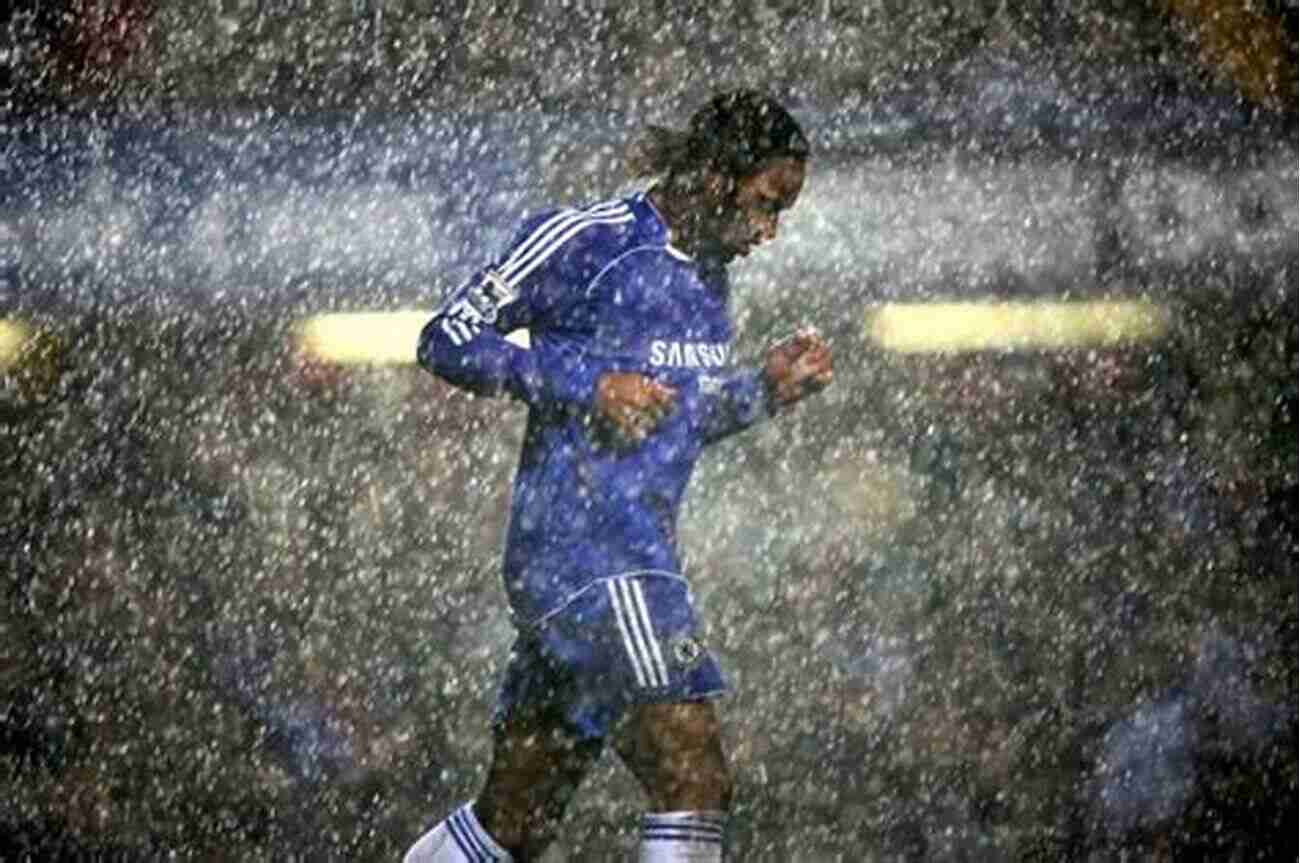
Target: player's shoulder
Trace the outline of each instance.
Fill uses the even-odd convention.
[[[547,209],[526,217],[512,244],[506,265],[516,272],[544,265],[569,269],[576,265],[584,269],[603,265],[644,240],[646,215],[644,203],[633,197],[610,199],[592,204]]]

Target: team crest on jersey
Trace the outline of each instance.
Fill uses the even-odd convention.
[[[680,666],[688,668],[696,664],[704,654],[704,649],[701,643],[695,637],[687,636],[672,641],[671,648],[673,657]]]

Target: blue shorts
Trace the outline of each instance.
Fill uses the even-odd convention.
[[[576,740],[603,739],[630,705],[702,699],[723,695],[727,688],[716,659],[702,644],[686,581],[678,576],[663,574],[638,574],[597,580],[560,609],[517,635],[498,697],[495,720],[499,724],[520,713],[539,710],[558,714]]]

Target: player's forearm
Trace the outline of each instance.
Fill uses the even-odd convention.
[[[482,395],[509,395],[532,406],[562,407],[574,411],[588,411],[592,404],[597,380],[610,366],[592,359],[579,349],[559,344],[542,336],[534,337],[532,349],[518,347],[489,325],[467,334],[453,320],[438,314],[422,330],[417,354],[420,364],[434,374],[460,388]]]
[[[458,387],[480,395],[497,395],[508,391],[512,372],[510,365],[510,352],[523,350],[511,344],[489,327],[469,332],[458,326],[455,320],[444,314],[437,314],[422,329],[417,348],[417,358],[420,365],[437,376]]]
[[[714,392],[702,392],[702,397],[708,401],[703,427],[706,442],[711,443],[742,431],[771,416],[774,409],[763,374],[758,368],[739,367],[722,376],[714,378],[710,386]]]
[[[554,339],[543,334],[533,340],[533,348],[514,355],[512,363],[517,384],[512,392],[519,398],[531,405],[545,404],[562,407],[573,412],[590,412],[594,404],[597,382],[602,374],[616,369],[611,361],[595,357],[579,346]]]

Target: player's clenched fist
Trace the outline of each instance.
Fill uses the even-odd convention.
[[[814,329],[804,329],[770,346],[765,354],[763,371],[772,401],[779,407],[791,405],[806,396],[822,389],[831,383],[833,375],[831,351],[827,343]]]
[[[594,406],[596,415],[611,425],[623,440],[635,443],[645,438],[672,411],[676,396],[675,389],[638,373],[619,372],[603,374],[598,381]]]

